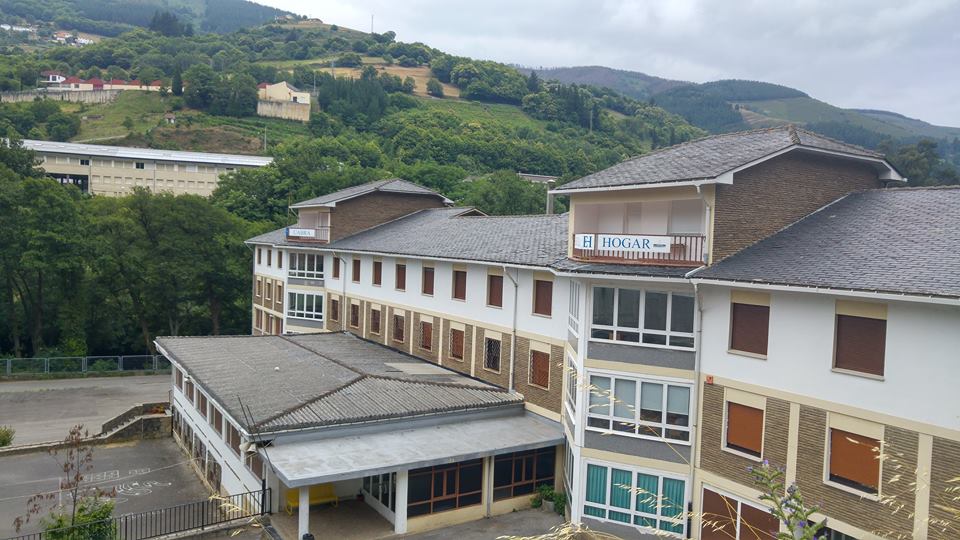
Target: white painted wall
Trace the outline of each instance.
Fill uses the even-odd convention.
[[[273,278],[277,278],[286,279],[286,273],[289,260],[284,260],[282,269],[278,268],[278,254],[282,254],[283,258],[288,256],[286,250],[276,248],[271,246],[262,245],[260,246],[254,246],[258,249],[262,250],[261,264],[257,264],[257,255],[256,250],[253,252],[254,268],[255,273]],[[272,250],[271,265],[267,266],[267,254],[268,250]]]
[[[332,279],[333,255],[328,255],[325,261],[325,286],[330,293],[341,293],[345,282],[347,296],[355,295],[390,303],[408,306],[412,309],[446,314],[455,317],[508,328],[512,325],[514,299],[513,282],[505,275],[503,290],[503,308],[488,307],[486,303],[488,265],[467,264],[466,302],[452,298],[453,263],[406,257],[406,291],[395,290],[395,257],[382,257],[382,286],[372,286],[373,256],[361,255],[361,283],[352,282],[352,254],[341,255],[346,263],[339,279]],[[565,340],[567,321],[568,279],[554,276],[552,317],[543,317],[532,313],[534,274],[532,270],[508,268],[510,275],[518,277],[517,304],[517,327],[519,331]],[[423,295],[421,290],[423,265],[434,267],[434,296]]]
[[[262,483],[249,471],[225,441],[222,435],[218,434],[196,408],[176,386],[172,381],[172,397],[174,405],[181,414],[183,421],[189,424],[194,433],[201,436],[205,445],[210,452],[217,456],[222,466],[221,486],[227,494],[236,494],[259,490]],[[220,408],[224,415],[224,421],[228,422],[230,417]],[[214,402],[207,396],[211,404]],[[175,362],[172,366],[177,369]]]
[[[833,357],[835,302],[838,297],[827,294],[771,292],[769,347],[766,361],[728,353],[730,295],[728,287],[703,285],[703,312],[702,361],[703,373],[732,379],[957,430],[960,426],[960,395],[956,391],[960,358],[960,307],[908,302],[889,302],[888,309],[884,380],[880,381],[858,376],[831,371]]]

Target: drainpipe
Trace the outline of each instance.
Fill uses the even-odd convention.
[[[516,355],[517,314],[518,296],[518,281],[508,273],[506,265],[503,265],[503,273],[509,278],[513,285],[513,307],[511,333],[511,351],[509,375],[509,383],[508,390],[514,391],[514,370]],[[518,272],[518,278],[519,276],[519,269]]]
[[[710,234],[712,218],[712,207],[707,200],[702,190],[702,186],[698,182],[695,186],[697,193],[703,201],[706,208],[705,235],[706,241],[705,252],[702,263],[706,264],[711,263],[712,243],[712,235]]]
[[[691,500],[689,504],[692,505],[693,497],[696,492],[695,487],[696,466],[697,460],[699,441],[697,437],[700,420],[700,413],[702,405],[701,369],[701,352],[703,347],[702,338],[702,300],[700,291],[696,282],[692,283],[693,284],[697,309],[696,332],[695,343],[696,347],[695,354],[695,366],[694,370],[695,380],[695,390],[696,400],[694,414],[690,416],[695,419],[691,424],[691,449],[690,464]]]

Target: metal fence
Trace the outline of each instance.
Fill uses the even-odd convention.
[[[150,511],[128,514],[101,521],[70,527],[50,530],[9,538],[5,540],[142,540],[193,531],[201,531],[226,524],[251,519],[271,513],[271,488],[264,488],[258,491],[208,499]]]
[[[8,375],[71,374],[102,373],[112,372],[135,371],[154,372],[161,373],[170,371],[170,363],[163,355],[123,355],[119,356],[52,357],[44,358],[14,358],[0,359],[0,374]]]

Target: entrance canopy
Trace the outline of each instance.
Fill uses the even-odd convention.
[[[563,443],[564,438],[560,424],[530,413],[516,415],[477,419],[466,418],[458,422],[404,429],[402,425],[392,432],[376,432],[276,445],[259,451],[267,455],[278,476],[287,487],[292,488],[396,471],[468,460],[502,453],[526,450]]]

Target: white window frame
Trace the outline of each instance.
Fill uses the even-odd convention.
[[[584,461],[579,483],[582,488],[583,498],[580,502],[581,516],[584,518],[631,527],[641,531],[656,531],[657,535],[673,537],[686,538],[687,530],[688,505],[691,498],[691,481],[687,476],[663,471],[598,460],[589,459]],[[622,508],[610,505],[610,498],[609,493],[612,481],[612,468],[630,472],[632,476],[631,482],[635,484],[637,474],[643,474],[657,477],[657,514],[655,515],[636,510],[636,498],[643,495],[639,494],[635,485],[630,491],[630,501],[629,508]],[[684,499],[682,503],[680,517],[674,518],[662,515],[662,504],[658,504],[662,498],[664,478],[684,481]],[[607,468],[606,503],[602,504],[587,501],[586,497],[589,465],[599,466]],[[660,521],[672,522],[676,519],[682,527],[682,531],[676,532],[634,524],[633,519],[636,515],[655,520],[658,526]],[[604,509],[609,517],[610,511],[631,515],[630,523],[590,515],[585,512],[584,506],[592,506]]]
[[[570,280],[569,285],[568,325],[568,330],[576,337],[580,338],[580,303],[581,285],[578,281]]]
[[[591,292],[590,333],[589,341],[644,347],[691,351],[696,349],[695,327],[692,332],[671,331],[673,302],[674,294],[694,298],[692,293],[667,290],[636,289],[625,287],[598,285],[592,285]],[[667,294],[667,308],[665,316],[666,330],[645,329],[645,306],[648,293]],[[620,290],[629,290],[639,292],[641,297],[639,306],[638,321],[639,327],[621,327],[616,324],[619,313]],[[593,312],[597,309],[592,300],[595,296],[595,292],[597,288],[614,289],[613,313],[614,325],[601,325],[593,323]],[[615,335],[619,331],[639,334],[639,342],[611,339],[597,338],[593,336],[593,329],[610,331]],[[643,341],[643,334],[659,335],[665,337],[666,344],[647,343]],[[693,340],[691,346],[670,345],[671,337],[684,337]],[[696,304],[694,304],[693,321],[695,325]]]
[[[693,384],[679,379],[659,379],[634,377],[619,373],[595,370],[591,370],[584,373],[588,384],[588,392],[592,395],[595,391],[592,382],[592,376],[610,378],[610,387],[607,405],[608,414],[599,414],[591,411],[589,396],[586,402],[584,425],[586,430],[608,434],[666,442],[690,446],[692,442],[692,431],[694,392]],[[641,388],[643,383],[661,385],[663,389],[661,401],[661,422],[644,421],[640,419]],[[667,423],[669,390],[670,386],[685,388],[689,391],[687,415],[689,425],[681,426]],[[630,407],[633,411],[633,421],[614,416],[614,396],[617,379],[635,382],[635,403]],[[610,428],[593,427],[588,423],[591,417],[610,421]],[[686,440],[667,437],[667,430],[687,432],[688,436]],[[620,431],[612,428],[618,423],[634,424],[634,432]],[[662,436],[658,436],[643,432],[643,426],[661,429]]]
[[[311,279],[322,279],[324,276],[323,263],[324,256],[320,254],[297,252],[290,251],[288,262],[288,276],[293,277]]]
[[[578,378],[579,376],[578,367],[573,356],[568,353],[567,358],[568,365],[564,377],[565,382],[564,397],[564,409],[569,418],[571,427],[576,425],[576,412],[580,393],[578,387]]]
[[[288,291],[287,317],[302,319],[324,321],[324,295],[320,294],[307,293],[292,291]],[[306,310],[308,297],[312,297],[314,309],[312,312]],[[301,297],[303,301],[301,305],[300,301]],[[303,309],[298,308],[302,305]],[[319,307],[319,312],[316,311]]]

